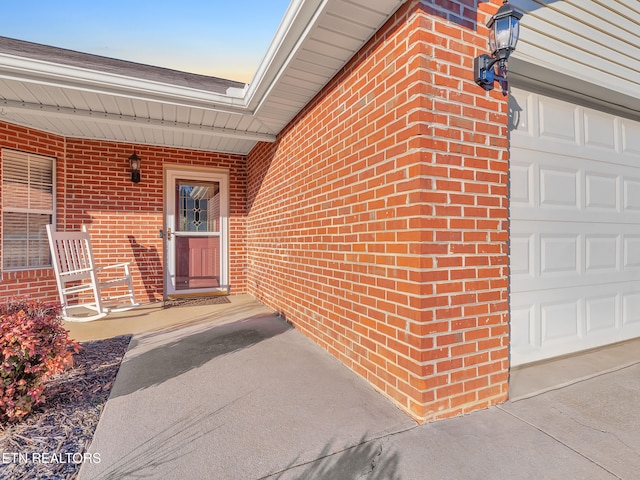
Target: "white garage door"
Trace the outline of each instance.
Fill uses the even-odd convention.
[[[511,351],[512,365],[522,364],[640,336],[640,122],[631,120],[520,89],[513,89],[510,100],[510,110],[513,116],[511,132],[510,195]]]

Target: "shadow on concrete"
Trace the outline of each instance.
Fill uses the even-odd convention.
[[[224,410],[243,398],[241,397],[212,412],[207,412],[203,409],[191,412],[178,418],[152,438],[133,449],[104,471],[97,474],[91,474],[92,480],[107,479],[153,478],[180,478],[180,472],[176,472],[175,463],[177,459],[190,453],[199,440],[213,434],[224,424]],[[222,415],[221,419],[217,418]]]
[[[399,480],[400,476],[396,474],[399,468],[400,458],[397,450],[388,451],[388,439],[380,439],[366,440],[364,435],[355,446],[336,452],[330,443],[326,445],[316,460],[299,465],[294,460],[289,467],[281,472],[263,478],[265,479],[276,480],[308,479],[377,480]]]
[[[140,337],[134,337],[118,374],[118,380],[115,384],[111,393],[111,398],[119,397],[160,384],[201,366],[217,357],[236,352],[283,333],[292,328],[283,320],[273,315],[257,315],[246,319],[209,327],[200,326],[194,331],[183,332],[179,330],[172,330]]]

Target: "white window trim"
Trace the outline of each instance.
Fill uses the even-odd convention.
[[[0,201],[1,210],[0,215],[4,216],[4,212],[44,214],[51,215],[51,221],[54,226],[56,223],[57,181],[56,171],[57,169],[57,157],[32,153],[10,148],[3,148],[0,150],[1,158],[0,170],[3,176],[0,180],[0,187],[3,187],[4,177],[4,170],[5,152],[11,152],[12,155],[24,156],[27,161],[31,157],[46,159],[52,162],[52,210],[22,208],[18,207],[10,207],[6,208],[4,205],[4,190],[2,190]],[[52,269],[51,260],[48,265],[44,265],[31,267],[26,266],[22,267],[8,268],[4,268],[4,220],[2,223],[2,237],[0,241],[0,247],[2,250],[2,256],[0,262],[0,280],[5,272],[11,272],[32,271]]]

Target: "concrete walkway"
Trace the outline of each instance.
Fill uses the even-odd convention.
[[[368,384],[261,305],[247,297],[240,297],[222,311],[188,325],[134,336],[98,426],[90,451],[100,454],[100,463],[85,463],[80,473],[80,480],[145,478],[149,479],[447,479],[636,479],[640,471],[640,364],[631,364],[585,380],[462,417],[419,426]]]

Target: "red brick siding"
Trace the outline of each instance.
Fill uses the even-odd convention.
[[[89,224],[96,261],[99,265],[123,261],[131,261],[137,299],[143,302],[161,300],[164,292],[163,267],[164,263],[163,240],[158,236],[164,222],[163,167],[166,163],[228,169],[230,173],[230,275],[232,293],[246,293],[246,184],[245,161],[243,156],[171,148],[59,137],[9,124],[0,123],[0,147],[8,147],[33,153],[55,156],[57,160],[57,224],[59,229],[79,229],[82,224]],[[34,297],[56,299],[55,282],[51,268],[37,271],[4,272],[0,284],[0,298],[29,295]],[[131,182],[128,158],[135,150],[142,160],[142,180],[138,185]]]
[[[242,157],[147,146],[135,146],[143,161],[141,185],[130,183],[127,161],[134,145],[61,138],[0,123],[0,145],[58,157],[58,225],[63,228],[77,228],[81,222],[90,222],[99,261],[128,260],[133,262],[138,296],[144,300],[162,298],[162,244],[157,235],[162,225],[162,162],[222,166],[231,170],[231,278],[234,292],[248,291],[283,314],[291,322],[418,419],[425,421],[463,413],[505,400],[507,391],[508,352],[507,259],[507,101],[496,92],[487,94],[472,82],[472,57],[485,51],[486,29],[474,27],[488,17],[465,6],[469,1],[421,2],[409,1],[280,135],[277,144],[259,144],[250,155],[247,171]],[[50,271],[3,273],[0,295],[53,292]],[[478,7],[493,14],[498,0]]]
[[[51,268],[31,270],[1,272],[0,283],[0,300],[14,297],[24,297],[39,298],[47,300],[57,300],[57,293],[55,281]],[[60,158],[64,157],[64,150],[65,138],[23,127],[0,122],[0,148],[8,148],[51,157]],[[2,187],[2,183],[0,178],[0,195]],[[2,221],[2,215],[0,215],[0,226]]]
[[[260,144],[248,157],[248,217],[249,291],[282,314],[298,328],[420,420],[426,421],[479,409],[506,399],[508,359],[507,250],[507,104],[499,94],[487,94],[472,82],[473,56],[483,52],[486,31],[473,32],[477,13],[454,2],[446,3],[458,13],[451,16],[422,2],[408,2],[279,136],[277,144]]]

